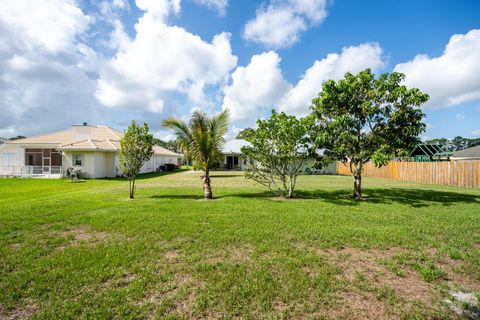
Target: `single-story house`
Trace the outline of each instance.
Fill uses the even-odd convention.
[[[480,145],[454,152],[452,156],[449,158],[452,160],[480,160]]]
[[[220,167],[220,169],[227,170],[234,170],[241,171],[245,170],[247,163],[247,158],[242,154],[241,149],[242,147],[251,145],[249,142],[243,139],[235,139],[225,143],[223,147],[222,151],[224,158],[223,164]]]
[[[104,125],[90,125],[84,123],[80,125],[74,125],[66,130],[22,139],[7,141],[0,146],[0,176],[62,177],[67,168],[73,168],[80,171],[86,178],[95,178],[116,177],[122,175],[119,165],[118,155],[120,148],[119,141],[124,133]],[[161,166],[167,164],[178,164],[180,155],[159,146],[154,146],[154,156],[146,162],[142,168],[141,173],[154,172]]]
[[[6,142],[7,140],[7,139],[0,137],[0,145]]]
[[[248,159],[242,154],[241,149],[242,147],[251,145],[248,141],[241,139],[237,139],[226,142],[224,145],[222,152],[224,157],[224,161],[220,168],[222,170],[234,170],[241,171],[245,170],[248,163]],[[328,165],[320,165],[320,168],[314,168],[315,159],[309,158],[306,163],[303,169],[303,174],[336,174],[336,162],[329,163]],[[318,150],[317,152],[320,157],[323,156],[323,150]]]

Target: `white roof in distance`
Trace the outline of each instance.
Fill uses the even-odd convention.
[[[241,148],[245,146],[251,146],[251,144],[247,141],[243,139],[235,139],[225,143],[222,149],[222,152],[226,154],[232,153],[235,154],[241,154]]]

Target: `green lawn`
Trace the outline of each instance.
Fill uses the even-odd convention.
[[[118,180],[92,180],[75,184],[64,180],[39,180],[0,179],[0,318],[82,319],[205,318],[333,318],[457,318],[445,301],[453,290],[480,294],[480,190],[416,184],[369,178],[364,179],[365,202],[351,200],[352,178],[336,176],[302,176],[298,183],[298,198],[286,200],[273,196],[262,187],[247,180],[240,173],[214,173],[213,182],[215,201],[202,200],[201,180],[198,173],[181,172],[172,174],[143,176],[139,182],[135,201],[128,199],[128,183]]]

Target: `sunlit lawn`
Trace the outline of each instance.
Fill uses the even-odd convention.
[[[198,173],[182,172],[173,174],[144,176],[139,182],[135,201],[128,199],[128,183],[117,180],[92,180],[75,184],[64,180],[36,180],[0,179],[0,318],[123,318],[317,318],[455,318],[456,314],[445,303],[452,289],[478,294],[480,287],[480,190],[417,184],[364,178],[366,201],[351,200],[352,178],[336,176],[302,176],[298,184],[298,198],[285,200],[246,180],[241,173],[214,173],[213,182],[215,201],[202,200],[201,180]]]

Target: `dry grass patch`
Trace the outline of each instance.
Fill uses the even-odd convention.
[[[323,256],[328,263],[338,266],[343,271],[338,277],[340,281],[345,281],[345,286],[337,298],[342,311],[341,317],[352,318],[368,318],[372,319],[385,318],[397,318],[406,313],[418,314],[419,309],[435,311],[442,310],[447,314],[451,312],[441,305],[442,295],[436,283],[428,282],[422,279],[418,272],[406,266],[402,266],[398,272],[394,272],[387,267],[384,262],[389,261],[399,254],[404,254],[408,251],[401,249],[381,250],[375,249],[363,250],[355,248],[345,248],[338,250],[320,250],[319,254]]]
[[[186,273],[177,273],[174,278],[166,284],[166,286],[160,288],[156,287],[149,290],[145,293],[144,297],[140,303],[142,305],[149,305],[151,309],[147,316],[147,319],[153,319],[160,315],[171,315],[175,314],[190,318],[193,316],[196,304],[196,288],[198,285],[190,274]]]
[[[29,299],[25,299],[27,300],[22,300],[22,304],[21,302],[15,309],[8,311],[3,308],[1,304],[0,305],[0,319],[9,320],[15,320],[26,319],[30,318],[36,313],[37,309],[37,307],[33,301]]]
[[[86,226],[76,226],[65,231],[53,231],[54,235],[58,237],[66,238],[69,240],[67,244],[57,247],[58,250],[64,250],[67,248],[79,246],[84,245],[82,246],[94,247],[98,245],[109,241],[123,239],[120,235],[107,233],[106,232],[96,231]]]

